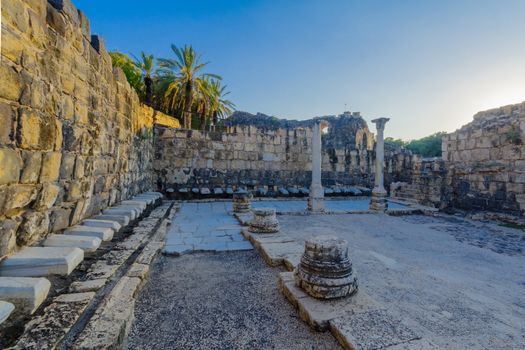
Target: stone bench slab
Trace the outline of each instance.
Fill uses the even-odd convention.
[[[16,306],[17,313],[30,314],[34,313],[46,298],[49,292],[51,285],[48,279],[44,278],[18,277],[0,277],[0,299],[11,303]]]
[[[130,220],[130,216],[128,215],[120,215],[114,214],[116,215],[98,215],[91,218],[90,220],[97,220],[114,221],[118,222],[121,226],[126,226],[129,224]]]
[[[133,201],[145,201],[148,205],[153,203],[158,198],[152,197],[141,196],[137,196],[132,198]]]
[[[84,226],[95,227],[99,227],[110,228],[114,230],[114,232],[118,232],[121,228],[122,226],[118,221],[112,220],[105,220],[91,219],[87,219],[82,222],[83,227]]]
[[[119,209],[130,210],[134,212],[135,214],[135,218],[137,218],[141,215],[144,210],[139,206],[136,205],[122,204],[113,207],[111,208]]]
[[[94,227],[78,225],[77,226],[71,227],[65,230],[64,233],[66,235],[83,236],[96,237],[104,241],[108,241],[113,238],[114,232],[112,229],[104,227]]]
[[[103,211],[104,216],[105,215],[125,215],[131,218],[130,219],[130,220],[134,220],[137,216],[136,210],[124,208],[112,207],[113,208],[108,208]]]
[[[30,247],[24,249],[20,252],[9,257],[0,264],[0,276],[13,277],[40,277],[52,275],[69,275],[84,258],[84,252],[79,248],[47,247]]]
[[[146,208],[148,204],[146,201],[137,199],[135,200],[126,200],[121,202],[120,204],[122,205],[134,207],[135,206],[142,208],[142,210],[146,209]]]
[[[8,302],[2,301],[0,301],[0,324],[1,324],[6,321],[11,314],[15,308],[16,307],[12,304]]]
[[[94,252],[99,248],[102,241],[101,239],[97,237],[77,235],[68,235],[52,234],[54,235],[49,235],[42,245],[46,247],[77,247],[81,249],[85,252]]]

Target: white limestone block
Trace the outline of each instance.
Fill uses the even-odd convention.
[[[15,306],[11,303],[5,301],[1,301],[0,299],[0,324],[1,324],[8,319],[8,318],[11,314],[15,308]]]
[[[77,247],[81,249],[85,252],[94,252],[99,248],[102,241],[101,239],[97,237],[76,235],[69,235],[53,234],[48,236],[42,245],[48,247]]]
[[[0,277],[0,299],[14,304],[18,312],[25,314],[30,314],[34,313],[46,298],[49,292],[51,285],[50,281],[45,278],[17,277]]]
[[[120,215],[114,214],[116,215],[97,215],[91,218],[91,219],[98,220],[117,221],[121,226],[126,226],[129,224],[130,220],[130,215]]]
[[[125,200],[121,202],[121,205],[132,206],[138,206],[144,210],[147,206],[147,202],[142,200],[138,200],[138,199],[136,200]]]
[[[13,277],[39,277],[53,275],[69,275],[74,269],[84,258],[84,252],[79,248],[49,247],[29,247],[9,257],[0,263],[0,276]]]
[[[133,210],[135,213],[137,219],[141,214],[143,211],[144,210],[140,207],[136,205],[119,205],[111,208],[124,209]]]
[[[145,201],[148,205],[153,203],[157,198],[149,196],[150,197],[144,196],[136,196],[132,198],[132,200]]]
[[[89,219],[87,219],[82,222],[83,227],[84,226],[97,227],[101,227],[110,228],[117,232],[121,229],[122,225],[117,221],[109,220]]]
[[[78,225],[77,226],[71,227],[65,230],[64,233],[66,235],[83,236],[96,237],[104,241],[108,241],[113,238],[114,232],[112,229],[104,227],[94,227]]]
[[[110,207],[112,208],[108,208],[103,211],[103,214],[108,215],[126,215],[130,217],[130,220],[134,220],[137,216],[137,214],[134,210],[130,209],[114,207]]]

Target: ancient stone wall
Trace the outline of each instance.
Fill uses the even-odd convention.
[[[251,126],[233,126],[226,132],[207,132],[155,127],[155,149],[154,166],[159,190],[172,189],[176,192],[204,188],[208,190],[242,187],[257,189],[265,186],[274,191],[283,188],[309,187],[311,180],[311,144],[312,130],[308,128],[282,129],[262,129]],[[347,185],[371,187],[373,183],[374,136],[361,118],[357,128],[350,129],[329,127],[327,134],[323,135],[322,174],[323,185],[327,187],[349,186]],[[404,172],[406,168],[410,169],[411,160],[409,155],[392,149],[386,152],[387,182],[411,177]],[[346,141],[339,137],[346,134]]]
[[[157,120],[175,127],[178,123],[168,116],[160,115],[148,107],[141,106],[136,94],[130,87],[122,71],[113,69],[110,58],[100,37],[91,35],[88,19],[68,1],[52,0],[2,0],[2,34],[0,67],[0,257],[23,245],[29,244],[50,232],[62,230],[118,200],[152,187],[153,181],[151,168],[152,148],[152,134],[148,131]]]
[[[453,207],[469,210],[481,210],[500,211],[509,214],[522,214],[525,206],[525,102],[520,104],[512,105],[477,113],[473,121],[454,132],[445,136],[442,143],[443,155],[447,170],[447,182],[444,195]]]

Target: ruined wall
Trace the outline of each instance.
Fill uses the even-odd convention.
[[[179,130],[161,127],[155,128],[155,146],[154,169],[157,175],[158,189],[164,191],[168,189],[180,190],[225,188],[243,186],[253,190],[266,185],[272,188],[309,187],[311,182],[311,142],[312,132],[310,128],[283,129],[262,129],[251,126],[233,126],[227,133],[219,132],[204,132],[192,130]],[[348,129],[331,126],[323,137],[322,173],[324,186],[331,187],[354,185],[371,187],[374,180],[374,136],[368,129],[363,119],[359,118],[359,123],[349,122],[358,126]],[[386,150],[387,180],[405,178],[400,176],[410,161],[410,157],[397,154],[395,150]],[[346,139],[342,139],[339,135],[346,135]]]
[[[442,143],[443,155],[447,170],[447,183],[445,197],[453,207],[469,210],[485,210],[505,212],[509,214],[521,214],[525,208],[525,102],[520,104],[512,105],[477,113],[473,121],[454,132],[445,136]]]
[[[174,127],[178,124],[166,116],[158,116],[152,109],[140,105],[137,95],[130,87],[122,71],[114,70],[101,38],[91,35],[88,19],[68,1],[23,0],[2,0],[2,36],[0,66],[0,257],[13,251],[18,246],[29,244],[50,232],[61,230],[113,203],[134,193],[152,188],[153,180],[151,168],[152,148],[151,132],[146,132],[159,117]]]

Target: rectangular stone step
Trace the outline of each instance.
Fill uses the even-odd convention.
[[[9,257],[0,263],[0,276],[13,277],[40,277],[52,275],[69,275],[74,269],[84,259],[84,252],[79,248],[47,247],[29,247]]]
[[[65,236],[66,235],[85,236],[96,237],[104,241],[108,241],[113,238],[114,232],[112,229],[103,227],[94,227],[78,225],[69,228],[64,231]]]
[[[102,241],[100,238],[96,237],[89,236],[57,234],[53,234],[48,236],[42,245],[46,247],[77,247],[81,249],[85,252],[94,252],[99,248]]]
[[[116,215],[118,214],[112,215],[107,215],[103,214],[101,215],[97,215],[91,218],[91,219],[98,220],[117,221],[121,226],[126,226],[129,224],[130,220],[130,216],[128,215]]]
[[[152,195],[158,197],[156,198],[161,198],[163,197],[162,193],[158,192],[148,191],[149,192],[144,192],[141,194],[146,195]]]
[[[0,299],[0,324],[1,324],[7,320],[15,308],[15,306],[11,303],[5,301],[1,301]]]
[[[82,222],[83,227],[84,226],[97,227],[101,227],[110,228],[114,230],[114,232],[118,232],[121,228],[122,226],[118,221],[114,220],[107,220],[91,219],[87,219]]]
[[[120,203],[121,205],[130,206],[137,206],[141,208],[142,208],[142,210],[146,209],[147,205],[147,202],[142,200],[125,200]]]
[[[113,207],[111,208],[121,209],[134,210],[136,214],[136,218],[140,216],[144,210],[143,208],[137,205],[121,204]]]
[[[137,214],[135,210],[124,208],[112,207],[104,210],[103,209],[103,214],[106,215],[125,215],[131,218],[130,219],[130,220],[134,220],[137,216]]]
[[[7,301],[15,305],[17,313],[28,314],[34,313],[46,298],[49,292],[51,285],[48,279],[44,278],[18,277],[0,277],[0,300]]]
[[[146,201],[148,205],[153,203],[157,199],[156,197],[148,196],[136,196],[131,199],[132,200],[139,200]]]

